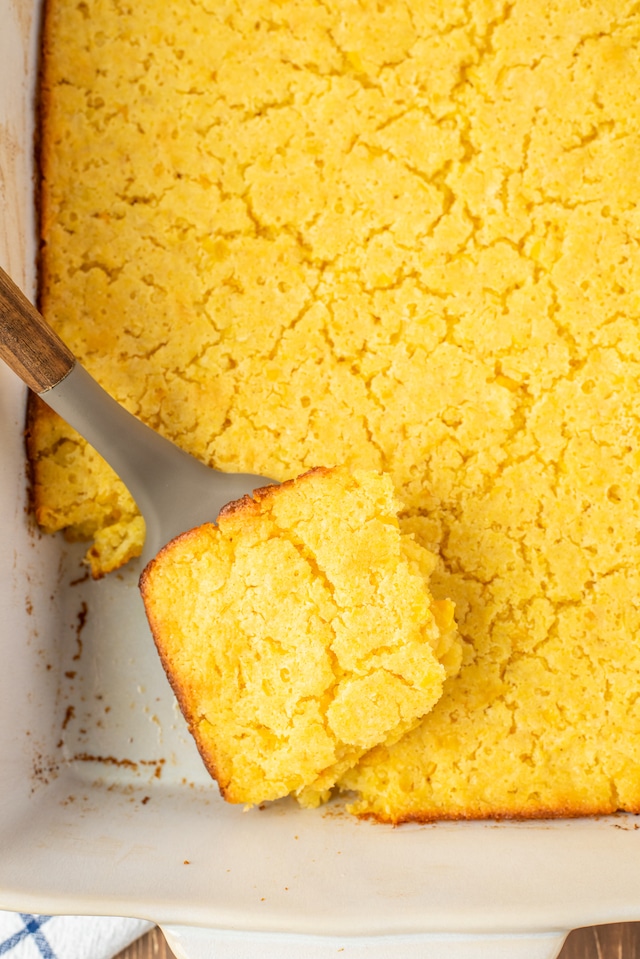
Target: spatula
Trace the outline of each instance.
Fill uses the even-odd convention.
[[[146,532],[143,560],[148,561],[176,535],[203,523],[214,521],[224,505],[274,481],[261,476],[242,473],[224,473],[208,467],[144,424],[118,403],[96,382],[7,274],[0,267],[0,358],[45,402],[74,428],[102,455],[128,488],[145,520]]]

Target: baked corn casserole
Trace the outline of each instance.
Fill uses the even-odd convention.
[[[316,469],[284,484],[265,488],[224,508],[216,524],[206,524],[181,535],[165,547],[141,574],[141,593],[161,660],[204,760],[227,801],[254,805],[293,793],[303,805],[314,806],[327,798],[336,781],[375,745],[393,745],[428,713],[442,695],[444,680],[458,670],[460,654],[451,602],[434,600],[427,586],[436,559],[398,527],[398,503],[389,477],[370,471],[335,470]]]
[[[463,646],[462,667],[428,717],[395,745],[379,744],[341,777],[342,788],[355,791],[358,813],[384,820],[565,815],[640,809],[640,550],[638,385],[640,377],[640,12],[635,2],[599,3],[594,0],[388,0],[266,0],[117,4],[111,0],[48,0],[42,82],[42,309],[97,379],[132,412],[212,466],[286,479],[319,465],[388,473],[401,502],[400,529],[438,557],[429,585],[437,600],[453,599]],[[94,576],[115,568],[140,551],[144,527],[129,496],[103,462],[51,413],[33,406],[29,438],[38,518],[44,528],[87,539]]]

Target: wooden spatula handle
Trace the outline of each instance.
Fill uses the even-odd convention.
[[[0,266],[0,357],[35,393],[43,393],[59,383],[75,365],[75,357],[4,270]]]

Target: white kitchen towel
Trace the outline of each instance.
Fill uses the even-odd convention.
[[[125,918],[73,916],[52,916],[0,911],[0,957],[8,959],[111,959],[137,938],[153,927],[153,923],[141,920]]]

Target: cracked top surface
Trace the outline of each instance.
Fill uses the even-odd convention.
[[[258,803],[296,792],[305,804],[313,804],[373,745],[393,743],[414,726],[442,695],[444,678],[457,672],[461,656],[450,601],[435,601],[427,588],[435,558],[399,529],[396,513],[399,505],[388,477],[374,472],[316,469],[277,487],[268,487],[225,508],[217,525],[209,524],[184,534],[165,547],[144,571],[140,589],[161,658],[205,762],[230,802]]]
[[[387,818],[603,811],[640,808],[640,548],[638,391],[640,332],[640,15],[635,2],[601,3],[584,0],[466,0],[462,2],[320,2],[84,3],[50,0],[44,89],[43,305],[46,313],[106,387],[136,413],[211,464],[284,479],[319,464],[388,470],[404,506],[402,523],[439,556],[432,589],[455,600],[465,647],[463,670],[418,733],[350,778],[366,797],[365,808]],[[31,433],[40,519],[50,529],[71,525],[78,535],[95,535],[93,571],[111,569],[139,549],[143,530],[124,491],[74,437],[42,414]]]

